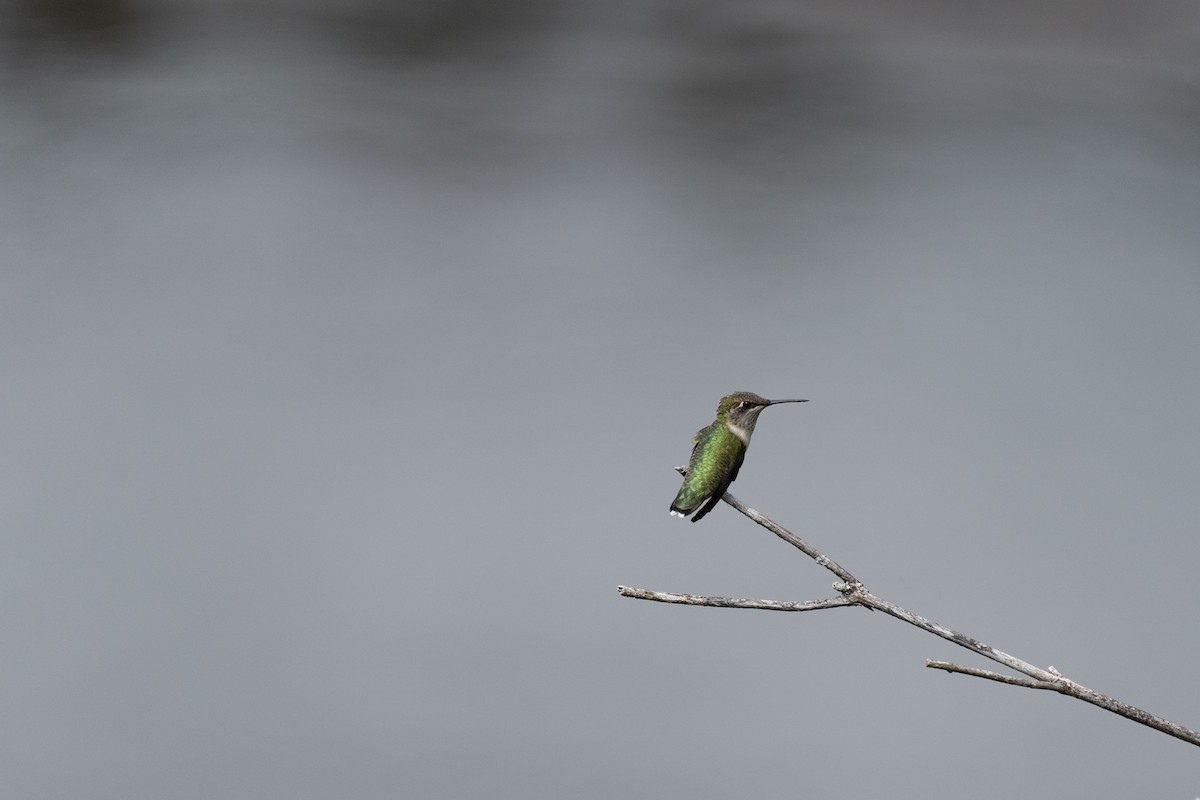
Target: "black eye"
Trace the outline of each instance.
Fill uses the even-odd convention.
[[[751,406],[752,404],[749,400],[744,400],[739,403],[739,407],[742,408],[747,408]]]

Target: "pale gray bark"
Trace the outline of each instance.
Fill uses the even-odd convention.
[[[1095,691],[1064,676],[1053,667],[1042,669],[970,637],[906,610],[874,595],[850,572],[793,533],[726,493],[722,499],[740,512],[807,555],[840,579],[833,586],[839,596],[819,600],[792,602],[715,597],[670,593],[621,586],[617,589],[622,596],[668,603],[781,611],[808,611],[858,605],[882,612],[1006,666],[1027,677],[1019,677],[944,661],[926,660],[927,667],[991,680],[1016,686],[1054,691],[1084,701],[1200,747],[1200,732],[1177,724]]]

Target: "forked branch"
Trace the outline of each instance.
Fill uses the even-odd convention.
[[[856,605],[880,611],[1008,667],[1024,676],[1020,677],[944,661],[926,660],[927,667],[986,679],[1021,687],[1054,691],[1089,703],[1194,745],[1200,746],[1200,732],[1171,722],[1113,698],[1103,695],[1064,676],[1053,667],[1042,669],[963,634],[901,608],[870,593],[861,582],[842,566],[782,526],[726,493],[722,499],[737,510],[805,554],[839,578],[833,587],[839,594],[828,599],[797,602],[755,600],[670,593],[620,586],[617,591],[623,596],[666,603],[798,612]]]

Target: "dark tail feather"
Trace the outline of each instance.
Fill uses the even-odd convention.
[[[722,491],[709,498],[691,520],[693,523],[698,521],[705,516],[708,512],[712,510],[721,499],[725,491]]]

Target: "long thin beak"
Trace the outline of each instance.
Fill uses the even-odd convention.
[[[775,400],[769,401],[768,405],[772,405],[784,403],[799,403],[808,402],[808,399],[784,399],[782,400]]]

